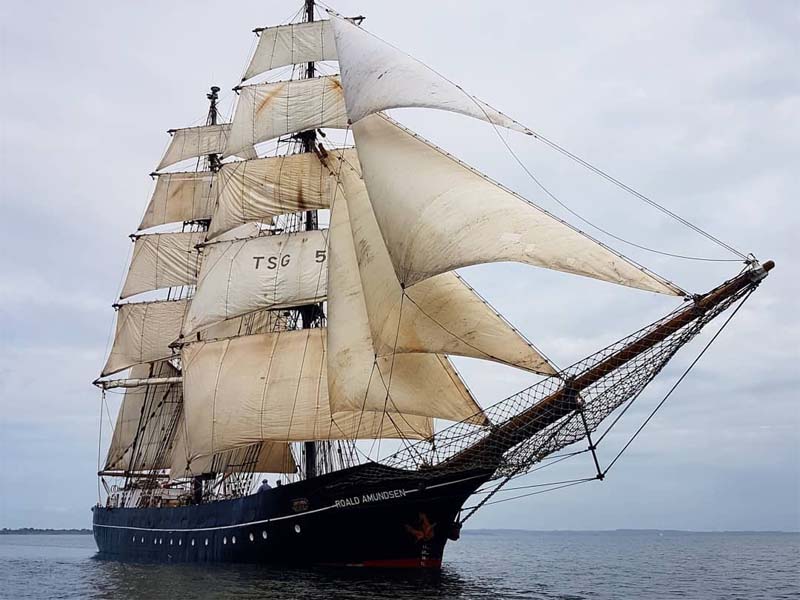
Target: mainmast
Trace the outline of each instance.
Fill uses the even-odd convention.
[[[305,478],[316,477],[317,445],[315,441],[304,442],[305,466]],[[313,322],[322,316],[322,304],[311,304],[299,308],[302,319],[302,327],[306,329],[311,327]],[[316,140],[316,130],[303,131],[298,134],[304,152],[313,152]],[[318,216],[315,210],[305,211],[305,230],[316,230],[318,226]],[[305,22],[314,22],[314,0],[305,0]],[[315,77],[315,64],[312,60],[306,64],[305,75],[301,78],[310,79]]]

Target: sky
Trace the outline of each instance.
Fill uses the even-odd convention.
[[[800,6],[795,2],[694,2],[370,1],[341,0],[333,6],[344,15],[366,15],[364,27],[438,70],[476,96],[598,166],[739,249],[778,266],[604,480],[485,507],[467,525],[530,529],[587,529],[800,530],[800,349],[797,191],[800,186]],[[210,84],[223,88],[223,110],[231,110],[234,87],[255,44],[252,28],[284,22],[299,9],[299,1],[48,2],[0,2],[1,154],[4,168],[0,183],[0,527],[87,527],[97,495],[99,392],[90,385],[104,362],[113,325],[113,305],[132,245],[127,236],[135,230],[152,189],[151,173],[168,142],[167,129],[197,124],[208,110],[205,95]],[[719,259],[731,255],[532,139],[441,111],[402,109],[392,116],[531,200],[574,223],[575,219],[541,192],[497,137],[502,135],[522,161],[562,202],[591,222],[631,242],[668,252]],[[673,310],[680,300],[516,264],[464,268],[461,275],[562,368]],[[583,226],[588,232],[692,292],[703,292],[739,271],[738,263],[677,260],[636,249]],[[609,462],[713,333],[714,325],[675,359],[598,450],[601,464]],[[484,407],[534,382],[526,373],[468,359],[455,359],[460,372]],[[593,475],[587,455],[525,477],[517,485],[531,485]]]

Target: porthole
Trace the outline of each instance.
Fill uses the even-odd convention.
[[[209,542],[208,538],[206,538],[205,541],[205,546],[208,546]]]
[[[223,540],[223,544],[226,545],[227,543],[227,537],[224,537]]]
[[[254,537],[253,533],[250,533],[249,535],[249,539],[252,543],[254,541]]]
[[[301,528],[299,524],[295,524],[294,529],[295,533],[299,534],[301,532]]]
[[[236,537],[234,536],[232,536],[231,540],[232,544],[236,544]]]
[[[155,537],[153,540],[155,546],[156,544],[157,546],[158,541]]]
[[[134,541],[135,543],[135,539],[136,539],[134,535],[132,538],[133,543]]]
[[[193,538],[191,541],[191,545],[193,546],[195,545],[195,541]]]
[[[262,534],[261,534],[263,539],[266,540],[267,538],[267,534],[266,530],[262,530]]]
[[[163,538],[159,538],[159,545],[163,545]]]
[[[179,539],[178,544],[180,547],[182,544],[182,539]]]
[[[173,545],[173,540],[171,537],[169,540],[169,545],[173,546],[171,545]]]
[[[145,541],[144,537],[141,537],[141,543],[144,543]]]

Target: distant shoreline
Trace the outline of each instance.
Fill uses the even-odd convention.
[[[634,533],[711,534],[796,534],[800,532],[796,531],[766,530],[687,530],[665,529],[624,529],[586,530],[533,530],[506,528],[476,528],[474,529],[464,529],[463,534],[507,533],[545,534],[556,533]],[[84,528],[78,529],[16,528],[18,529],[1,528],[0,535],[88,535],[92,533],[91,529]]]
[[[89,529],[51,529],[29,528],[24,528],[14,529],[4,528],[0,530],[0,535],[87,535],[93,532]]]
[[[643,534],[651,533],[670,534],[790,534],[797,535],[800,530],[700,530],[678,529],[626,528],[589,530],[575,529],[534,530],[509,528],[469,528],[462,530],[462,533],[471,533],[475,534],[486,533],[514,533],[539,534],[562,533],[580,534],[584,533],[591,534],[600,534],[604,533],[613,534],[617,533],[622,534],[632,533]]]

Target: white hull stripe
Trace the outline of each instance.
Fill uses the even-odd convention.
[[[270,522],[296,518],[337,508],[335,505],[329,506],[292,515],[288,515],[230,525],[201,528],[155,528],[124,526],[100,524],[93,524],[94,527],[143,531],[181,533],[179,532],[194,532],[219,530],[239,528],[270,523]],[[424,489],[428,490],[458,483],[479,477],[483,477],[483,475],[477,475],[449,482],[429,486]],[[417,493],[417,489],[404,490],[405,494]]]

